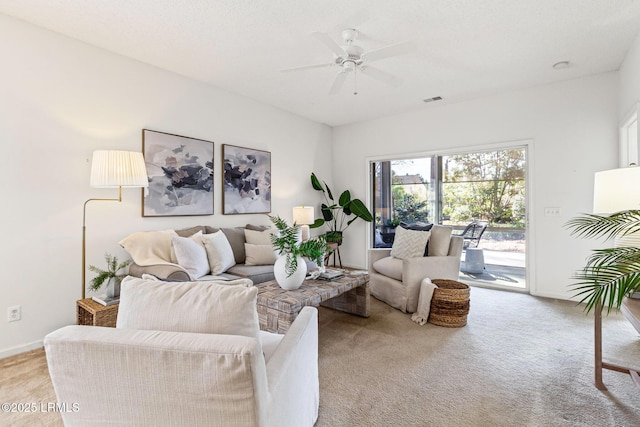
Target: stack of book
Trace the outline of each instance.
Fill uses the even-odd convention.
[[[318,277],[319,280],[325,280],[329,281],[344,277],[344,273],[342,271],[338,270],[330,270],[328,269],[321,273]]]
[[[120,303],[119,302],[119,297],[111,298],[107,297],[105,294],[101,294],[103,295],[92,296],[92,300],[104,306],[108,306],[112,305]]]

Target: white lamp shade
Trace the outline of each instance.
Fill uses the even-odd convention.
[[[594,199],[593,212],[597,214],[609,214],[627,210],[635,210],[640,209],[640,167],[631,166],[629,167],[597,172],[595,173],[594,186]]]
[[[106,150],[97,150],[93,154],[90,183],[91,187],[106,187],[110,188],[123,187],[148,187],[148,180],[147,173],[143,156],[141,152]]]
[[[300,225],[309,225],[314,223],[314,208],[307,206],[303,206],[299,207],[293,207],[293,220],[295,224]]]

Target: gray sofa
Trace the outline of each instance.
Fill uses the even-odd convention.
[[[273,265],[246,265],[245,242],[245,229],[257,231],[264,231],[269,227],[248,224],[244,227],[217,228],[206,225],[201,225],[183,229],[175,230],[176,234],[182,237],[189,237],[201,231],[205,234],[215,233],[221,229],[230,244],[233,252],[236,264],[225,272],[215,276],[203,276],[197,280],[210,280],[216,277],[221,277],[232,280],[242,278],[250,279],[255,283],[260,283],[274,279]],[[177,281],[187,281],[191,280],[186,270],[176,263],[160,262],[155,264],[139,265],[134,262],[129,266],[129,275],[140,277],[144,274],[150,274],[164,280]],[[307,262],[308,271],[318,267],[313,263]]]

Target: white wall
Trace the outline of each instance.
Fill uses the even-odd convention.
[[[594,171],[616,167],[617,159],[618,73],[609,73],[591,77],[517,91],[457,104],[426,107],[421,111],[335,128],[333,159],[334,187],[341,189],[348,188],[359,197],[365,198],[367,186],[366,159],[370,157],[408,153],[440,152],[509,141],[533,140],[532,165],[532,191],[530,197],[529,218],[535,244],[530,254],[535,262],[534,283],[530,283],[531,294],[567,299],[571,295],[567,287],[574,272],[581,267],[593,244],[571,237],[562,224],[578,213],[591,212]],[[364,223],[354,224],[346,233],[342,256],[347,265],[366,266],[365,240],[367,228]],[[562,207],[561,217],[544,217],[544,207]]]
[[[291,206],[302,204],[315,204],[319,199],[308,182],[312,170],[330,180],[331,128],[279,110],[26,24],[20,21],[0,15],[0,142],[2,149],[2,209],[0,215],[4,236],[0,257],[2,275],[0,282],[0,358],[40,345],[43,335],[61,326],[75,323],[75,302],[81,295],[81,241],[82,207],[85,200],[94,197],[117,197],[117,190],[89,188],[90,156],[95,149],[141,150],[141,129],[148,128],[215,142],[215,216],[159,218],[141,218],[141,190],[124,190],[123,202],[92,202],[87,209],[87,265],[104,265],[104,252],[127,256],[116,242],[133,231],[176,228],[200,224],[230,226],[269,222],[265,215],[221,215],[220,146],[224,143],[271,151],[273,191],[272,212],[291,220]],[[22,305],[22,321],[6,323],[7,306]]]
[[[620,122],[633,109],[640,100],[640,33],[639,33],[628,52],[626,57],[619,71],[620,77],[619,106],[619,116]]]

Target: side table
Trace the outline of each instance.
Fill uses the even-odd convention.
[[[118,304],[108,306],[104,306],[94,301],[90,298],[88,298],[77,301],[77,325],[87,325],[107,327],[115,327],[118,313]]]

